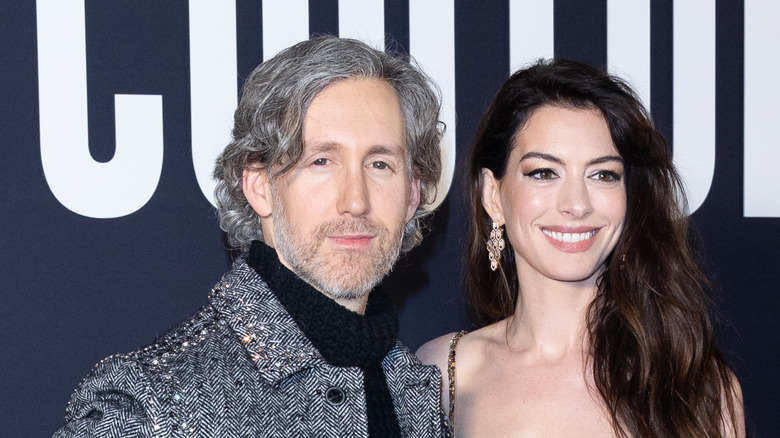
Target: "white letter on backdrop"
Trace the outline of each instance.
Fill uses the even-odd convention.
[[[265,0],[262,5],[263,37],[263,59],[268,60],[282,50],[301,41],[308,39],[309,35],[309,17],[308,0]]]
[[[152,197],[160,178],[163,156],[162,98],[158,95],[115,95],[116,149],[113,159],[106,163],[95,162],[89,151],[88,132],[85,25],[84,0],[38,0],[37,5],[37,21],[40,131],[42,164],[46,180],[53,194],[62,205],[80,215],[97,218],[111,218],[125,216],[138,210]]]
[[[383,51],[385,42],[384,19],[384,0],[341,0],[338,2],[339,18],[339,36],[349,38],[357,39],[365,42],[371,46]]]
[[[704,202],[709,192],[714,173],[715,157],[715,2],[711,0],[674,1],[673,10],[673,52],[673,145],[674,161],[685,183],[689,202],[689,214],[695,212]]]
[[[527,0],[513,0],[509,2],[510,28],[510,74],[526,64],[533,62],[540,58],[552,58],[554,54],[554,0],[531,1]]]
[[[607,0],[607,59],[610,72],[628,80],[641,99],[646,108],[650,109],[650,98],[651,74],[650,61],[651,57],[650,48],[650,0],[636,0],[632,1],[618,0]]]
[[[455,84],[454,1],[416,0],[409,3],[410,52],[424,70],[440,87],[443,101],[441,118],[446,125],[446,131],[442,144],[442,173],[438,186],[437,196],[431,208],[439,206],[446,196],[453,178],[456,151]]]
[[[744,7],[744,160],[743,167],[744,177],[744,217],[780,217],[780,145],[777,134],[777,121],[780,117],[780,109],[777,104],[780,99],[780,87],[776,75],[780,63],[774,55],[780,47],[780,28],[776,21],[780,14],[780,3],[768,1],[746,1]]]
[[[189,4],[190,46],[191,114],[192,151],[194,169],[198,183],[205,197],[215,206],[214,193],[215,182],[212,178],[215,160],[231,139],[232,117],[237,104],[237,63],[236,18],[235,1],[215,2],[201,0],[191,0]]]

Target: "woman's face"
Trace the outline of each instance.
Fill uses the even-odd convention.
[[[622,232],[626,210],[626,198],[624,165],[611,139],[607,123],[597,109],[572,109],[553,106],[543,106],[534,111],[516,137],[504,177],[498,182],[489,170],[483,169],[483,204],[492,218],[505,225],[507,236],[513,247],[520,278],[531,278],[541,276],[558,281],[595,283],[607,257],[612,252]]]

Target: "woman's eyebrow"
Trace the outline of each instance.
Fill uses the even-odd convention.
[[[616,162],[622,164],[624,163],[624,161],[620,156],[612,155],[607,155],[609,156],[605,156],[594,159],[588,162],[589,167],[591,165],[601,164],[609,162]]]
[[[535,158],[554,162],[558,164],[564,165],[566,163],[561,159],[552,155],[538,152],[528,152],[521,158],[521,162],[527,159]]]
[[[565,161],[553,155],[537,152],[529,152],[522,157],[520,161],[533,158],[540,159],[553,162],[561,165],[565,165]],[[600,157],[590,160],[587,164],[588,166],[610,162],[616,162],[622,164],[625,162],[620,156],[614,155],[608,155],[606,156]]]

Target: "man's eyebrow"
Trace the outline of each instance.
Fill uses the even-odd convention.
[[[533,158],[540,159],[553,162],[561,165],[565,165],[565,161],[553,155],[543,153],[535,152],[529,152],[522,157],[520,161]],[[588,166],[610,162],[617,162],[623,165],[624,161],[620,156],[614,155],[606,155],[608,156],[599,157],[589,161],[587,164]]]
[[[400,156],[404,155],[404,149],[398,146],[382,145],[374,145],[369,148],[368,153],[370,155],[385,155]],[[330,152],[342,149],[344,146],[337,142],[318,142],[316,143],[311,143],[306,145],[307,152],[311,153]]]
[[[403,156],[404,152],[403,148],[397,146],[379,145],[373,145],[369,150],[369,155],[382,155],[399,156]]]
[[[314,143],[309,143],[305,144],[304,149],[310,153],[331,152],[342,148],[342,145],[336,142],[316,142]]]

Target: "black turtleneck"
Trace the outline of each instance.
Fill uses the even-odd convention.
[[[303,332],[329,364],[341,367],[357,367],[363,370],[369,437],[386,437],[401,436],[391,397],[380,362],[396,344],[398,329],[398,319],[389,296],[380,289],[374,290],[369,296],[365,314],[361,315],[346,308],[313,287],[284,266],[279,260],[275,250],[261,242],[253,241],[246,262],[257,271]]]

